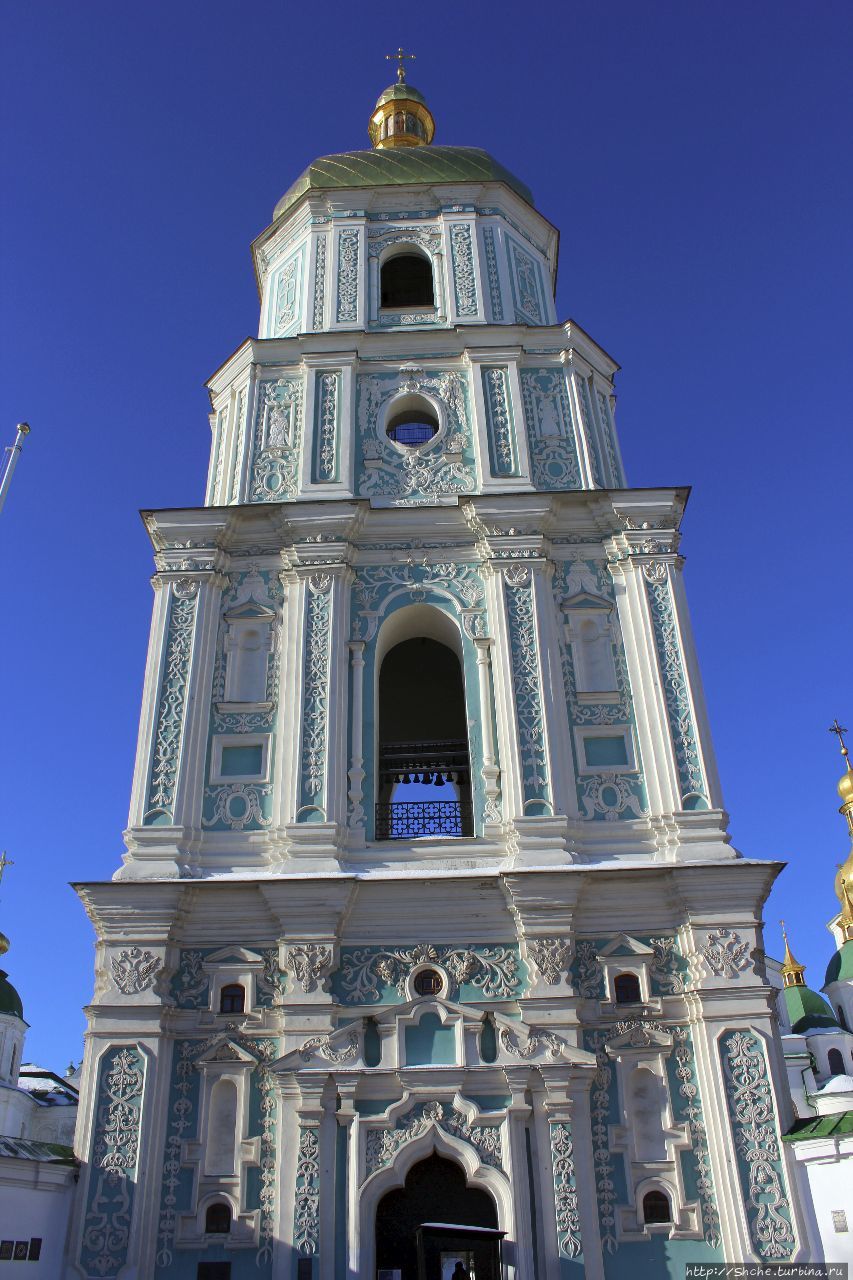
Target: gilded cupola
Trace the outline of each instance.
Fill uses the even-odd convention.
[[[374,149],[381,150],[428,145],[432,142],[435,131],[435,122],[422,94],[406,81],[405,59],[415,57],[400,50],[386,58],[398,61],[397,81],[384,90],[378,99],[370,118],[368,129],[370,140]]]
[[[835,879],[835,893],[839,900],[841,911],[838,923],[844,942],[853,941],[853,845],[846,859],[839,867]],[[839,811],[845,818],[852,839],[853,837],[853,770],[850,763],[849,752],[844,737],[847,730],[839,725],[837,719],[829,730],[838,736],[841,752],[845,762],[845,770],[836,787],[842,802]]]

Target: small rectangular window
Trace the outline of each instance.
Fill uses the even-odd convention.
[[[0,1260],[11,1260],[13,1256],[14,1241],[10,1240],[2,1240],[0,1243]]]
[[[220,772],[223,777],[246,776],[246,775],[261,776],[263,769],[263,747],[261,743],[243,746],[223,746],[221,756],[221,763]]]
[[[297,1280],[313,1280],[313,1259],[304,1257],[297,1260]]]
[[[40,1258],[42,1243],[42,1238],[32,1238],[30,1241],[28,1257],[28,1261],[38,1261]]]
[[[197,1268],[197,1280],[231,1280],[231,1262],[199,1262]]]
[[[595,767],[618,766],[624,766],[629,763],[625,738],[621,734],[617,736],[607,736],[585,737],[584,742],[585,757],[587,765]]]
[[[13,1260],[28,1260],[29,1243],[28,1239],[23,1241],[16,1241],[14,1247]]]
[[[213,736],[210,763],[210,781],[215,784],[234,781],[259,782],[267,781],[270,764],[271,734],[224,734]]]

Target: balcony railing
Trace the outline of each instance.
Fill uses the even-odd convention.
[[[379,748],[379,794],[390,798],[375,805],[375,835],[377,840],[467,836],[473,834],[473,819],[470,798],[470,769],[467,740],[382,743]],[[448,799],[439,792],[435,798],[389,801],[395,785],[413,783],[441,788],[453,783]]]
[[[454,782],[461,786],[467,786],[469,782],[469,761],[467,740],[437,740],[426,742],[404,742],[379,744],[379,785],[414,782],[432,783],[440,787],[446,782]]]
[[[375,807],[376,840],[401,839],[412,839],[430,836],[439,837],[456,837],[472,834],[472,805],[468,802],[438,800],[440,801],[409,801],[386,804],[377,803]]]

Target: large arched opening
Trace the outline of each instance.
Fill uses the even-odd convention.
[[[380,270],[380,305],[383,310],[404,310],[416,308],[433,308],[435,303],[432,264],[428,256],[415,246],[399,246],[397,251],[392,251],[383,261]]]
[[[404,839],[473,835],[467,711],[458,631],[442,613],[425,605],[403,608],[389,620],[379,673],[376,827],[376,839]]]
[[[379,1274],[384,1269],[399,1274],[401,1280],[420,1280],[418,1268],[418,1228],[427,1223],[441,1223],[474,1229],[468,1234],[459,1232],[435,1249],[421,1245],[426,1271],[425,1280],[442,1280],[457,1273],[457,1263],[461,1262],[465,1274],[476,1276],[477,1280],[499,1280],[499,1266],[494,1238],[483,1233],[479,1238],[476,1228],[498,1231],[498,1215],[495,1201],[487,1191],[467,1184],[465,1172],[458,1164],[435,1153],[411,1167],[403,1185],[386,1193],[378,1203],[376,1214],[376,1267]]]

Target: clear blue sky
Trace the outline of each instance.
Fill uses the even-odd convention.
[[[6,964],[25,1001],[29,1055],[58,1066],[81,1053],[82,1013],[92,989],[92,932],[67,881],[109,878],[120,863],[150,611],[150,548],[136,510],[202,502],[209,435],[204,380],[258,324],[249,242],[268,223],[276,200],[315,155],[367,146],[366,123],[374,99],[392,77],[382,55],[401,42],[419,55],[409,77],[426,95],[438,122],[437,141],[486,147],[531,186],[539,207],[561,230],[558,314],[574,318],[620,361],[618,422],[631,484],[693,484],[685,525],[687,584],[735,843],[748,855],[789,861],[769,906],[768,947],[778,950],[777,920],[784,914],[812,984],[820,986],[831,943],[823,925],[833,912],[832,877],[848,846],[834,791],[840,760],[826,728],[835,715],[853,727],[850,673],[851,455],[850,405],[853,11],[848,0],[756,0],[581,3],[384,5],[85,0],[3,5],[0,438],[7,444],[19,418],[33,426],[0,527],[3,580],[0,846],[16,861],[0,889],[0,926],[13,938]]]

